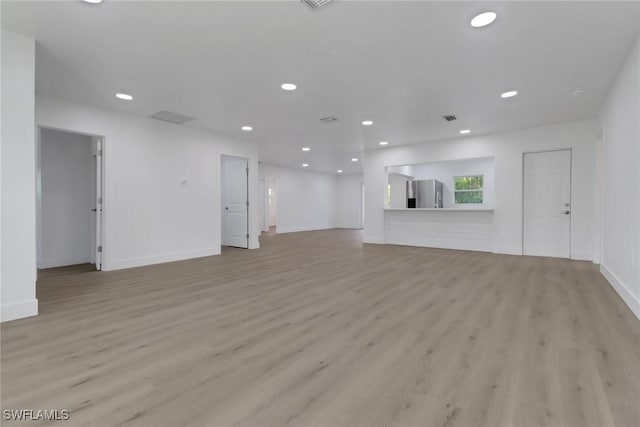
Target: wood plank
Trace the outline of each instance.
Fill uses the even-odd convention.
[[[226,249],[218,256],[111,272],[95,272],[83,265],[42,271],[38,285],[40,316],[2,324],[2,409],[70,409],[71,419],[64,425],[193,426],[552,426],[640,426],[640,324],[590,262],[387,245],[361,245],[361,231],[330,230],[279,235],[263,234],[260,250]]]

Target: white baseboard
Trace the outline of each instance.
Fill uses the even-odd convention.
[[[571,255],[571,259],[574,260],[593,261],[593,254],[589,252],[583,251],[572,251]]]
[[[363,238],[363,242],[365,243],[374,244],[385,244],[385,240],[384,237],[376,236],[369,236],[365,235]]]
[[[276,226],[276,233],[279,234],[299,232],[325,230],[332,229],[335,227],[328,225],[322,225],[318,226],[314,226],[292,227],[284,227]]]
[[[600,271],[635,315],[640,320],[640,299],[632,294],[624,283],[607,267],[604,264],[600,264]]]
[[[493,248],[493,253],[499,254],[512,255],[523,255],[521,247],[511,246],[499,246]]]
[[[103,263],[102,270],[107,271],[123,269],[169,262],[179,261],[189,259],[211,256],[220,254],[220,248],[208,248],[197,250],[171,253],[156,255],[106,262]]]
[[[38,264],[38,268],[42,269],[66,266],[82,264],[91,263],[91,257],[86,257],[68,258],[58,258],[60,259],[52,258],[40,260]]]
[[[0,321],[3,322],[34,316],[38,314],[38,299],[33,299],[31,300],[26,300],[8,304],[0,306],[0,310],[1,314],[0,317]]]

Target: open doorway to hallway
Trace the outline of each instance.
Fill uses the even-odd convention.
[[[37,222],[37,266],[39,270],[66,266],[86,264],[88,268],[100,270],[102,265],[103,208],[102,173],[103,137],[47,128],[40,128],[38,141],[37,188],[36,214]]]
[[[274,177],[264,177],[259,180],[259,225],[261,233],[270,233],[275,234],[278,220],[278,209],[277,205],[278,197],[278,190],[277,179]]]
[[[248,159],[222,155],[221,158],[221,190],[222,188],[221,237],[222,245],[227,246],[243,248],[248,248],[249,244],[249,219],[248,210],[249,206],[248,191]]]
[[[266,190],[267,198],[266,202],[267,220],[267,231],[273,232],[275,233],[277,229],[278,215],[278,191],[277,178],[271,177],[266,179]]]

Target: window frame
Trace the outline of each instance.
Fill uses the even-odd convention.
[[[471,205],[475,206],[480,205],[484,205],[485,201],[484,194],[484,174],[470,174],[466,175],[457,175],[453,177],[453,199],[454,205]],[[456,180],[459,178],[476,178],[480,176],[483,185],[479,188],[469,189],[456,189]],[[482,201],[478,203],[461,203],[457,202],[456,197],[456,193],[461,193],[476,192],[481,192]]]

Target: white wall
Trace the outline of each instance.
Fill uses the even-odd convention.
[[[257,145],[233,140],[187,127],[68,102],[39,94],[36,98],[36,123],[41,126],[104,136],[104,209],[103,270],[109,270],[211,255],[220,253],[221,237],[221,184],[221,154],[249,158],[250,248],[258,248],[257,185]]]
[[[600,214],[602,229],[601,271],[633,311],[640,319],[640,80],[640,39],[627,60],[611,89],[601,113],[603,138],[602,145],[602,204]]]
[[[46,129],[42,129],[40,135],[40,156],[41,198],[40,233],[38,249],[38,268],[46,268],[92,262],[94,249],[93,245],[95,232],[94,214],[91,209],[95,207],[95,166],[93,141],[91,136],[80,135]]]
[[[572,231],[571,258],[592,260],[593,254],[593,217],[596,126],[593,120],[487,135],[365,151],[364,172],[366,193],[365,232],[365,243],[385,243],[384,220],[384,209],[386,178],[385,167],[389,166],[484,157],[493,157],[495,161],[495,210],[492,215],[493,231],[493,253],[522,254],[522,157],[524,152],[568,148],[572,149]]]
[[[0,294],[1,320],[5,321],[38,314],[38,306],[35,290],[36,275],[35,180],[34,74],[35,67],[35,45],[34,40],[10,32],[2,31],[1,52],[1,120],[2,124],[0,157],[1,175],[1,253]]]
[[[277,182],[277,233],[283,233],[334,228],[335,220],[336,179],[335,175],[260,163],[259,178],[275,178]]]
[[[362,210],[361,187],[363,183],[363,174],[341,174],[336,177],[337,181],[335,213],[336,222],[335,223],[335,228],[344,228],[359,229],[363,227],[362,218]]]

